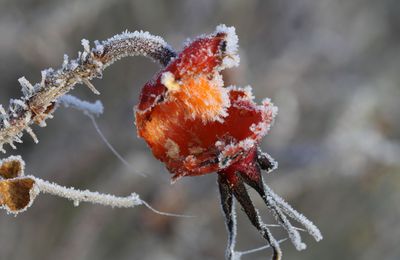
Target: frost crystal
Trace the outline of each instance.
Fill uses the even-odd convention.
[[[227,27],[227,26],[223,24],[218,26],[217,25],[216,32],[219,33],[225,33],[226,35],[226,54],[223,60],[222,64],[223,68],[229,68],[238,66],[240,61],[239,55],[237,54],[238,50],[238,37],[235,31],[235,27]]]
[[[179,84],[175,81],[175,77],[174,76],[171,72],[167,71],[167,72],[162,73],[161,78],[161,83],[165,86],[166,86],[169,91],[176,91],[180,89],[180,88]]]

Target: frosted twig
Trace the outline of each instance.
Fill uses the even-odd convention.
[[[72,187],[68,188],[55,183],[52,183],[38,178],[33,176],[26,176],[33,179],[39,192],[46,193],[71,200],[72,200],[75,206],[79,206],[80,202],[86,202],[119,208],[132,208],[139,205],[143,205],[155,213],[166,216],[175,217],[180,217],[189,218],[194,216],[177,214],[160,211],[155,209],[151,206],[145,201],[140,198],[138,194],[134,193],[128,196],[124,197],[120,197],[113,195],[100,193],[87,190],[79,190]]]
[[[19,82],[22,88],[23,96],[19,99],[10,100],[10,104],[7,111],[0,105],[0,151],[5,152],[3,145],[7,143],[15,150],[14,142],[18,142],[23,134],[23,131],[27,131],[33,138],[36,143],[37,139],[32,130],[28,127],[35,123],[41,126],[45,126],[45,120],[52,117],[55,103],[58,99],[73,89],[76,84],[83,83],[89,87],[95,94],[99,93],[89,81],[95,78],[101,78],[104,69],[109,66],[115,61],[128,56],[147,56],[165,66],[176,54],[168,44],[160,37],[151,35],[147,32],[137,31],[132,33],[127,32],[122,33],[102,42],[95,41],[95,47],[91,49],[87,40],[83,39],[82,43],[84,50],[78,53],[78,57],[70,61],[66,54],[61,68],[55,70],[51,68],[42,71],[42,78],[40,83],[32,84],[24,77],[20,78]]]
[[[6,210],[7,212],[15,215],[26,210],[30,207],[37,196],[40,192],[49,194],[68,199],[73,201],[76,207],[82,202],[88,202],[108,206],[122,208],[131,208],[139,205],[143,205],[154,212],[161,215],[175,217],[193,217],[190,216],[163,212],[155,209],[146,202],[140,198],[138,194],[134,193],[126,197],[120,197],[108,194],[104,194],[87,190],[79,190],[72,187],[68,188],[36,177],[31,175],[25,176],[25,163],[20,156],[9,156],[8,158],[0,160],[0,207]]]
[[[98,192],[94,192],[87,190],[78,190],[74,188],[69,188],[53,183],[37,178],[33,176],[28,176],[35,180],[37,186],[41,192],[51,194],[56,196],[65,198],[73,201],[76,206],[81,202],[89,202],[94,204],[98,204],[108,206],[122,208],[130,208],[138,205],[142,205],[144,203],[142,201],[136,193],[132,193],[130,196],[124,197],[119,197],[112,195],[106,194],[102,194]]]

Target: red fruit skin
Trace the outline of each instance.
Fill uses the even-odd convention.
[[[219,33],[212,37],[200,38],[195,40],[182,51],[177,58],[173,59],[167,66],[167,67],[157,74],[155,80],[154,79],[146,83],[142,89],[139,100],[139,104],[136,108],[140,111],[145,111],[154,105],[158,102],[163,100],[163,96],[167,92],[167,88],[161,83],[161,75],[165,72],[170,72],[174,75],[176,80],[180,80],[185,77],[191,77],[197,74],[211,74],[219,64],[220,65],[223,58],[223,54],[221,50],[225,45],[224,40],[225,35],[223,33]]]

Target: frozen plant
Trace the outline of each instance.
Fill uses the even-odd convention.
[[[313,223],[294,209],[266,185],[263,179],[262,171],[270,172],[277,168],[277,163],[266,153],[261,150],[260,143],[271,127],[278,110],[269,99],[264,99],[260,105],[256,104],[250,87],[243,88],[232,86],[225,86],[221,71],[239,65],[238,46],[238,38],[234,28],[221,25],[211,35],[203,35],[186,44],[182,51],[177,54],[164,40],[145,32],[123,33],[100,43],[95,41],[95,47],[91,49],[87,40],[81,40],[84,50],[78,54],[78,58],[70,61],[66,55],[62,66],[59,70],[47,69],[42,72],[42,82],[33,85],[24,78],[19,79],[22,88],[23,98],[11,100],[8,110],[0,106],[0,149],[4,152],[3,144],[8,144],[15,149],[15,142],[20,142],[23,131],[28,132],[37,143],[37,139],[31,128],[32,123],[45,127],[45,120],[52,117],[53,113],[60,104],[81,110],[92,119],[94,126],[108,146],[120,157],[103,136],[95,123],[94,117],[102,114],[103,108],[100,102],[88,103],[66,94],[78,83],[82,83],[89,87],[96,95],[100,93],[89,80],[101,76],[104,69],[118,59],[128,56],[147,56],[160,63],[163,67],[154,78],[145,84],[140,95],[139,103],[135,108],[135,117],[138,135],[146,141],[156,158],[164,163],[176,182],[181,177],[217,173],[222,208],[228,232],[228,245],[226,251],[226,259],[233,260],[250,253],[270,247],[272,251],[272,259],[277,260],[282,258],[280,243],[286,239],[277,240],[269,229],[270,225],[265,224],[247,192],[247,187],[253,188],[262,198],[280,226],[287,230],[288,238],[298,251],[306,248],[299,231],[307,232],[318,241],[322,239],[321,233]],[[142,200],[134,193],[127,197],[122,197],[68,188],[31,176],[24,176],[24,164],[21,158],[12,156],[0,162],[0,204],[8,211],[15,214],[28,208],[40,192],[51,194],[72,200],[76,206],[81,202],[89,202],[116,207],[132,207],[142,204],[152,209],[147,203]],[[238,201],[252,224],[269,244],[265,247],[241,252],[235,250],[236,234],[236,220],[234,198]],[[288,218],[295,219],[304,229],[294,227]]]

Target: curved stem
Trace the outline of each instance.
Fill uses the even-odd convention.
[[[121,58],[129,56],[146,56],[158,62],[163,66],[166,66],[172,58],[176,56],[174,51],[161,37],[152,35],[147,32],[140,31],[131,33],[127,32],[115,36],[102,42],[95,42],[95,47],[91,49],[87,40],[82,40],[82,44],[84,48],[83,52],[79,52],[77,59],[69,60],[65,54],[63,65],[57,70],[50,68],[42,71],[42,81],[33,85],[23,77],[18,80],[22,88],[23,96],[19,99],[14,99],[10,100],[9,110],[5,110],[0,104],[0,151],[5,152],[3,145],[7,143],[15,149],[14,142],[19,142],[24,130],[30,134],[35,141],[37,141],[36,137],[29,126],[35,123],[45,127],[45,120],[52,117],[55,107],[56,100],[73,89],[76,84],[83,83],[89,87],[96,94],[100,94],[89,81],[94,78],[101,78],[103,70]]]

